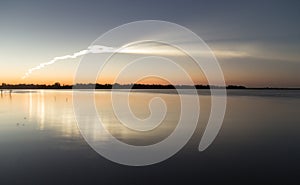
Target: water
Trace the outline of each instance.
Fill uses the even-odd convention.
[[[223,184],[227,183],[236,184],[299,184],[298,176],[300,169],[300,117],[299,113],[300,99],[300,91],[258,90],[228,90],[228,99],[226,115],[221,130],[212,145],[202,153],[197,150],[210,110],[210,100],[209,91],[200,90],[199,95],[201,107],[201,114],[197,129],[192,138],[182,150],[167,160],[158,164],[144,167],[130,167],[111,162],[97,154],[85,141],[78,130],[73,109],[71,91],[31,90],[33,91],[16,91],[11,94],[4,92],[0,99],[0,184],[93,184]],[[158,96],[164,99],[169,109],[164,122],[156,129],[143,135],[119,126],[118,122],[112,111],[109,91],[98,90],[95,97],[97,109],[109,131],[120,140],[129,144],[142,145],[153,144],[165,138],[174,130],[180,109],[178,96],[171,90],[136,90],[130,96],[130,104],[135,115],[142,119],[149,116],[148,101],[152,98]],[[104,148],[109,146],[109,139],[97,134],[94,138],[102,142]],[[84,102],[84,94],[89,92],[83,92],[82,98]]]

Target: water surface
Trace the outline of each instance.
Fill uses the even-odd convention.
[[[268,90],[229,90],[226,115],[220,132],[211,146],[203,152],[199,152],[197,149],[210,112],[210,100],[209,91],[203,90],[199,91],[201,110],[198,127],[189,143],[179,152],[169,159],[161,163],[144,167],[132,167],[120,165],[107,160],[96,153],[85,141],[78,130],[73,109],[71,91],[36,90],[16,91],[12,93],[5,92],[0,96],[0,184],[85,184],[89,183],[106,184],[220,184],[228,183],[235,184],[299,184],[298,176],[300,169],[300,117],[299,113],[300,91]],[[97,110],[106,127],[115,137],[124,142],[136,145],[145,145],[158,142],[168,136],[174,129],[180,112],[179,97],[171,90],[136,90],[130,96],[130,104],[135,115],[142,119],[150,115],[148,107],[149,100],[158,96],[164,99],[169,109],[164,121],[159,127],[151,132],[143,134],[131,131],[121,126],[113,113],[108,91],[100,90],[96,92],[95,99]],[[104,148],[109,146],[109,139],[96,134],[94,138],[102,142]],[[84,94],[89,92],[83,92],[82,98],[84,102]]]

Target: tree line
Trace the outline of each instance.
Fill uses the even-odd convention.
[[[117,84],[119,83],[111,84],[101,84],[95,83],[97,84],[90,83],[86,84],[82,83],[83,84],[66,85],[62,85],[58,82],[55,83],[51,85],[41,84],[9,84],[3,83],[0,87],[0,89],[73,89],[125,89],[176,89],[194,89],[192,88],[201,89],[221,88],[225,88],[223,87],[218,86],[202,85],[175,85],[167,84],[169,85],[155,84]],[[225,87],[228,89],[246,89],[246,86],[229,85]]]

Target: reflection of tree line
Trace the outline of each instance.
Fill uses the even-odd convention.
[[[7,90],[9,92],[9,97],[10,97],[10,99],[12,98],[11,92],[12,93],[12,89]],[[4,91],[2,88],[0,90],[1,91],[1,98],[3,98],[3,91]],[[1,87],[1,86],[0,86]]]
[[[194,89],[192,88],[200,89],[221,88],[223,88],[219,86],[199,85],[191,86],[193,85],[173,85],[151,84],[117,84],[119,83],[111,84],[94,84],[90,83],[86,84],[64,85],[62,85],[58,82],[55,83],[51,85],[41,84],[9,84],[3,83],[0,87],[1,91],[1,95],[3,89],[73,89],[71,88],[78,89],[176,89],[174,88],[181,89]],[[230,85],[225,88],[229,89],[246,89],[246,87],[244,86]]]

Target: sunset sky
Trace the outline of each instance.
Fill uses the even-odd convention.
[[[300,87],[300,1],[294,1],[198,1],[180,0],[148,1],[144,0],[120,1],[109,0],[105,1],[53,1],[38,1],[30,0],[26,1],[2,0],[0,4],[0,83],[28,83],[51,84],[58,81],[64,84],[71,84],[80,58],[66,60],[46,67],[34,73],[25,79],[21,79],[27,70],[41,63],[50,61],[55,57],[71,54],[85,49],[102,34],[120,25],[134,21],[145,20],[160,20],[169,21],[186,27],[200,36],[214,52],[222,67],[227,84],[235,84],[253,87]]]

